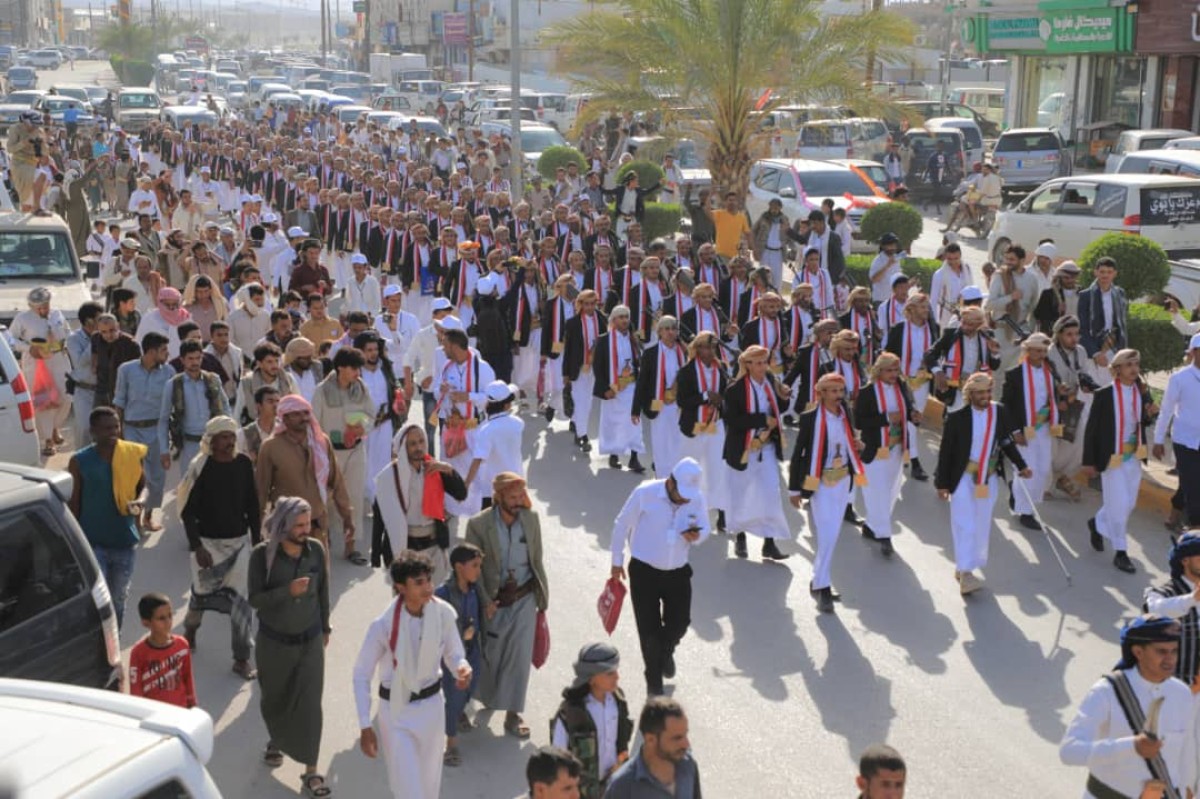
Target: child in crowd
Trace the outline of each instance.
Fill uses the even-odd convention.
[[[573,684],[562,692],[563,700],[551,723],[551,744],[573,753],[583,764],[579,795],[584,799],[600,799],[610,777],[629,757],[628,749],[633,730],[633,724],[623,692],[619,688],[619,652],[611,644],[600,642],[585,645],[580,651],[574,666],[576,676]],[[615,718],[615,735],[610,731]]]
[[[130,653],[129,674],[130,694],[189,708],[197,706],[190,651],[186,638],[172,634],[173,610],[169,598],[161,593],[153,592],[142,596],[137,606],[142,625],[150,632],[134,646]]]
[[[481,669],[481,647],[484,619],[483,610],[486,606],[477,584],[481,574],[482,552],[475,544],[463,543],[454,547],[449,556],[452,572],[435,591],[436,596],[453,606],[458,615],[457,624],[467,659],[472,669],[471,684],[463,691],[456,687],[456,676],[443,666],[443,688],[446,696],[445,719],[447,742],[444,764],[453,767],[461,764],[461,755],[457,746],[457,732],[472,728],[465,709],[475,689]]]

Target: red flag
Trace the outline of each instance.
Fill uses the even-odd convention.
[[[770,100],[773,93],[773,89],[768,88],[758,99],[755,104],[754,110],[761,111]]]

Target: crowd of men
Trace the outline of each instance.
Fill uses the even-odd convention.
[[[506,733],[529,738],[524,712],[532,657],[543,634],[552,566],[543,560],[539,518],[525,490],[525,426],[566,424],[582,454],[597,450],[609,468],[654,475],[635,489],[613,523],[612,578],[629,581],[648,694],[655,698],[676,675],[675,650],[690,624],[691,549],[715,532],[731,533],[738,559],[759,538],[763,560],[787,560],[782,543],[798,533],[783,504],[805,509],[817,546],[809,587],[820,612],[833,613],[840,596],[830,580],[837,542],[848,524],[890,557],[896,549],[895,503],[927,480],[949,507],[956,580],[964,597],[982,589],[996,502],[1003,496],[1022,527],[1043,530],[1036,508],[1051,491],[1078,502],[1081,476],[1099,476],[1104,506],[1086,523],[1090,545],[1133,573],[1126,536],[1149,446],[1161,459],[1169,433],[1180,478],[1180,527],[1200,525],[1200,427],[1182,411],[1200,406],[1200,334],[1190,337],[1187,364],[1172,376],[1160,411],[1141,375],[1115,261],[1100,259],[1092,286],[1078,287],[1079,266],[1057,258],[1053,240],[1009,246],[986,286],[952,239],[928,288],[906,275],[897,237],[884,236],[865,286],[850,286],[842,242],[845,219],[818,210],[794,226],[774,208],[752,227],[733,192],[697,208],[706,225],[670,241],[643,237],[645,189],[632,172],[615,188],[602,160],[513,198],[498,157],[503,143],[461,133],[448,139],[315,120],[307,125],[234,120],[219,128],[176,130],[155,122],[136,140],[118,133],[113,152],[133,161],[139,188],[123,199],[136,229],[96,222],[84,245],[98,260],[105,301],[78,308],[79,329],[71,333],[50,289],[35,289],[9,331],[30,381],[49,375],[60,401],[39,405],[35,423],[44,454],[55,453],[74,403],[74,505],[122,616],[140,539],[159,530],[170,487],[191,548],[192,590],[183,636],[193,648],[206,609],[231,616],[233,672],[260,682],[269,767],[288,756],[305,765],[305,795],[330,795],[318,766],[330,568],[386,566],[397,598],[370,626],[354,674],[363,753],[384,759],[395,796],[436,797],[443,764],[457,766],[467,699],[504,712]],[[671,796],[701,795],[683,730],[663,738],[683,711],[651,700],[638,728],[654,745],[638,759],[583,757],[585,796],[644,796],[635,783],[679,777]],[[1198,666],[1191,538],[1181,538],[1178,578],[1148,601],[1150,612],[1187,619],[1178,675],[1192,684]],[[1092,778],[1123,795],[1163,742],[1140,740],[1111,771],[1094,768]],[[1085,763],[1127,720],[1073,724],[1063,760]],[[1126,639],[1128,669],[1179,627],[1144,621]],[[596,705],[559,717],[572,752],[613,690],[594,687]],[[35,182],[14,181],[23,208],[40,208]],[[371,722],[372,677],[384,673],[377,694],[391,709]],[[940,430],[936,461],[927,471],[918,452]],[[579,769],[551,752],[547,775]],[[1172,787],[1191,789],[1194,772],[1176,770]],[[605,674],[582,654],[576,673]]]

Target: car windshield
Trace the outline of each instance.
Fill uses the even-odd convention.
[[[64,98],[46,98],[43,102],[43,108],[52,112],[64,110],[69,107],[79,107],[80,103],[74,99]]]
[[[152,94],[125,94],[120,96],[119,106],[123,108],[141,108],[150,109],[158,107],[158,101],[156,96]]]
[[[885,169],[880,165],[874,163],[869,165],[856,165],[856,168],[866,175],[877,186],[887,187],[889,179]]]
[[[908,146],[914,151],[931,152],[935,149],[937,140],[941,142],[952,151],[959,149],[961,138],[956,132],[939,132],[935,133],[927,132],[913,133],[909,132],[907,140]]]
[[[3,101],[6,104],[31,106],[42,94],[31,92],[14,92],[6,97]]]
[[[1030,134],[1006,134],[1001,136],[994,148],[994,152],[1022,152],[1055,150],[1059,149],[1058,141],[1052,133],[1032,133]]]
[[[2,232],[0,236],[0,279],[73,278],[77,276],[68,235],[60,232]]]
[[[32,68],[24,67],[17,67],[9,70],[8,73],[9,78],[25,79],[30,77],[34,74],[34,70]]]
[[[521,133],[521,143],[522,149],[528,152],[541,152],[552,146],[560,146],[566,143],[559,131],[542,129],[536,130],[523,129]]]
[[[814,146],[818,147],[837,146],[844,146],[847,140],[845,127],[841,125],[807,125],[801,129],[800,142],[802,146]]]
[[[804,192],[811,196],[833,196],[840,197],[847,193],[856,196],[873,196],[873,191],[861,177],[848,169],[845,170],[811,171],[803,171],[799,176]]]

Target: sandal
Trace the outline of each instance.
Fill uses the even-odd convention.
[[[54,456],[57,452],[56,448],[52,443],[48,443],[42,447],[41,454],[45,457],[50,457]]]
[[[264,751],[262,758],[265,765],[271,768],[279,768],[283,763],[283,753],[276,747],[272,744],[268,744]]]
[[[240,676],[245,680],[250,681],[256,679],[257,675],[256,669],[246,660],[235,660],[231,671]]]
[[[325,778],[320,774],[315,772],[302,775],[302,795],[311,799],[323,799],[332,796],[332,791],[326,784]]]
[[[527,740],[530,736],[530,727],[523,721],[518,718],[515,722],[505,721],[504,725],[504,729],[506,733],[514,736],[521,740]]]
[[[355,565],[360,566],[368,565],[369,561],[368,558],[356,550],[346,555],[346,559]]]
[[[456,767],[460,766],[462,761],[460,752],[457,747],[451,747],[445,751],[443,759],[444,766],[449,767]]]

